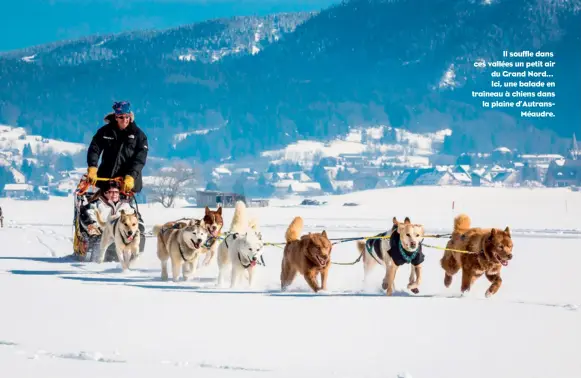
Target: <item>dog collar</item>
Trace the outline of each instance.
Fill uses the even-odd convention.
[[[210,248],[214,242],[217,238],[218,237],[211,237],[207,239],[206,243],[204,243],[204,247],[206,248]]]
[[[421,243],[419,243],[418,247],[410,256],[404,249],[400,239],[398,243],[400,253],[404,260],[408,263],[410,263],[416,256],[421,249]]]

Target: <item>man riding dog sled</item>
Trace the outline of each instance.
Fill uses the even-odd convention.
[[[146,134],[135,124],[135,116],[128,101],[114,102],[113,108],[114,112],[109,114],[105,118],[106,124],[99,128],[92,139],[87,152],[87,161],[88,167],[85,179],[87,183],[99,189],[91,198],[81,198],[82,204],[79,208],[79,222],[85,237],[92,241],[93,247],[103,233],[94,211],[99,211],[101,217],[105,221],[111,217],[116,218],[121,210],[131,213],[135,212],[139,220],[139,229],[142,234],[145,230],[141,216],[138,212],[134,195],[142,190],[142,171],[146,163],[148,152],[148,142]],[[109,249],[105,261],[116,260],[116,254],[112,244]],[[140,252],[144,249],[145,236],[140,239]],[[84,259],[90,258],[96,261],[84,252]],[[98,165],[100,157],[102,162]]]

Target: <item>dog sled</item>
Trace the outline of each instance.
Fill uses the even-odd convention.
[[[72,257],[76,260],[84,262],[96,262],[98,257],[101,239],[101,234],[96,235],[89,232],[88,225],[84,224],[82,220],[82,210],[87,206],[98,190],[88,182],[85,174],[81,179],[74,193],[73,238],[73,252]],[[138,206],[134,196],[130,195],[122,195],[121,199],[125,200],[129,199],[129,204],[137,213],[139,220],[139,229],[142,236],[140,240],[139,254],[143,253],[145,246],[145,226],[141,216],[138,210]],[[106,262],[119,262],[115,248],[114,242],[108,248],[104,260]]]

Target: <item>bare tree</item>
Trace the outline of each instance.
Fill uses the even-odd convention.
[[[152,191],[153,201],[161,203],[166,208],[173,207],[176,199],[188,193],[189,189],[191,189],[196,180],[197,176],[196,170],[184,162],[176,162],[170,167],[162,168],[157,171],[152,187]]]

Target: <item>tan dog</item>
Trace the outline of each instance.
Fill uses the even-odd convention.
[[[169,222],[164,225],[155,225],[152,230],[157,239],[157,255],[161,262],[162,273],[161,274],[161,279],[167,282],[168,278],[167,261],[171,258],[172,272],[172,279],[176,283],[179,279],[181,269],[184,281],[189,280],[195,273],[199,256],[202,252],[202,245],[208,240],[208,232],[205,223],[201,220],[182,220],[174,222]],[[192,269],[188,269],[191,265]]]
[[[284,249],[281,270],[281,290],[286,291],[287,287],[292,283],[297,273],[302,274],[309,286],[316,292],[322,290],[326,290],[326,284],[329,270],[331,263],[330,259],[331,255],[332,245],[325,231],[321,233],[311,233],[301,236],[304,225],[303,221],[301,217],[296,217],[289,226],[285,234],[286,244]],[[319,273],[321,277],[321,287],[317,282],[317,276]]]
[[[451,238],[448,242],[446,248],[461,251],[473,252],[469,253],[457,252],[446,250],[440,262],[445,274],[444,285],[449,287],[455,274],[462,268],[462,277],[461,292],[463,293],[470,290],[472,284],[484,273],[491,284],[485,294],[487,298],[496,293],[502,284],[500,274],[502,266],[507,266],[512,257],[513,243],[508,225],[504,231],[494,229],[471,228],[471,220],[468,215],[460,214],[454,220],[454,229]]]
[[[111,244],[114,243],[118,258],[124,272],[128,270],[133,256],[137,257],[139,253],[139,247],[141,235],[139,231],[139,221],[135,212],[127,214],[123,208],[117,215],[110,216],[106,222],[102,220],[99,210],[95,212],[97,220],[103,230],[100,243],[100,247],[97,262],[103,263],[106,251]]]
[[[364,283],[368,282],[368,276],[372,269],[379,265],[383,266],[386,270],[386,275],[391,260],[388,254],[390,248],[390,239],[393,232],[397,230],[399,223],[395,216],[393,219],[393,225],[391,230],[375,235],[377,239],[369,239],[366,241],[357,241],[357,247],[358,251],[362,257],[364,270]],[[409,285],[413,284],[416,280],[415,269],[410,269]]]
[[[421,244],[424,234],[424,227],[420,224],[412,224],[407,216],[402,224],[394,217],[390,239],[371,239],[366,242],[359,241],[357,245],[359,252],[363,254],[364,264],[364,274],[366,275],[373,266],[379,263],[386,267],[386,271],[382,286],[388,296],[392,295],[395,287],[394,283],[397,270],[402,265],[410,263],[412,264],[408,287],[415,294],[419,293],[419,287],[422,279],[421,270],[424,257]],[[377,236],[387,236],[386,232]]]

